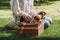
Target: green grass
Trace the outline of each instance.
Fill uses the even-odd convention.
[[[9,0],[0,0],[0,10],[3,9],[10,9]]]
[[[53,22],[50,27],[49,27],[45,30],[43,34],[42,33],[39,37],[35,36],[31,36],[33,37],[29,36],[23,36],[21,37],[18,32],[17,30],[8,30],[4,29],[4,25],[12,19],[9,18],[5,19],[7,18],[3,19],[5,18],[1,19],[0,20],[0,40],[9,40],[7,39],[12,40],[49,40],[47,39],[52,40],[59,40],[60,38],[60,20],[53,20]]]
[[[51,26],[47,28],[44,32],[44,33],[39,36],[40,37],[34,36],[20,36],[17,30],[7,30],[5,29],[5,25],[10,21],[12,20],[12,13],[10,9],[6,9],[5,11],[5,9],[1,9],[0,12],[0,40],[60,40],[60,13],[58,12],[57,11],[58,8],[59,10],[60,6],[60,1],[55,1],[54,3],[50,5],[47,5],[43,6],[45,5],[40,6],[36,6],[36,10],[37,12],[41,11],[45,11],[47,14],[47,16],[51,17],[53,19],[53,23],[50,25]],[[3,14],[4,14],[4,15],[3,16]]]

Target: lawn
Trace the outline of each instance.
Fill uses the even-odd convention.
[[[22,36],[22,37],[19,35],[17,30],[6,30],[5,27],[6,24],[13,19],[12,16],[12,11],[9,9],[1,9],[0,12],[0,40],[60,40],[60,13],[56,10],[60,8],[60,1],[54,1],[56,2],[51,3],[53,4],[47,5],[36,6],[36,10],[37,12],[42,11],[44,11],[48,14],[45,16],[48,16],[52,18],[53,19],[53,23],[50,25],[51,26],[47,28],[44,32],[44,33],[39,36],[40,37],[34,36]]]

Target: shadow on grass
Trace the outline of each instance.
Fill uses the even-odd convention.
[[[0,10],[3,9],[10,9],[10,5],[8,0],[0,0]]]
[[[45,37],[41,37],[31,36],[20,36],[16,30],[7,30],[3,28],[0,28],[0,33],[6,33],[7,35],[7,36],[0,36],[0,40],[60,40],[60,37],[53,38],[51,37],[47,37],[49,36]],[[8,37],[8,35],[9,33],[10,35]]]
[[[50,1],[60,1],[60,0],[47,0]]]
[[[60,1],[60,0],[47,0],[45,1],[41,1],[43,2],[38,1],[40,2],[35,2],[34,4],[35,6],[39,6],[44,5],[42,6],[49,5],[50,5],[54,3],[54,1]],[[10,9],[10,7],[9,0],[0,0],[0,10],[3,9]]]
[[[60,1],[60,0],[43,0],[45,1],[40,2],[42,1],[35,2],[34,5],[37,6],[42,6],[54,4],[55,1]]]
[[[46,37],[41,36],[43,37],[39,36],[40,37],[34,36],[20,36],[17,30],[8,30],[3,27],[0,27],[0,40],[60,40],[60,37],[51,37],[53,36],[49,37],[48,36]],[[60,20],[54,20],[53,26],[54,25],[58,25],[60,22]],[[57,35],[58,35],[58,34],[57,33]],[[5,36],[4,37],[4,35],[5,35]]]
[[[49,1],[45,1],[43,2],[35,2],[34,5],[37,6],[41,6],[50,5],[54,3]]]
[[[9,0],[0,0],[0,10],[5,9],[10,9],[10,7]],[[35,2],[34,4],[35,6],[39,6],[44,5],[42,6],[49,5],[50,5],[54,3],[54,1],[57,1],[55,0],[49,0],[47,1],[47,0],[42,2],[38,1],[40,2]]]

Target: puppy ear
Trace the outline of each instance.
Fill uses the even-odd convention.
[[[39,19],[40,21],[39,16],[35,16],[34,18],[38,23]]]

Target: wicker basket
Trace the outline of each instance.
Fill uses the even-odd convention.
[[[22,35],[34,35],[39,36],[42,32],[43,34],[44,28],[44,22],[43,21],[39,24],[30,24],[20,25],[19,24],[20,28],[19,34]]]

